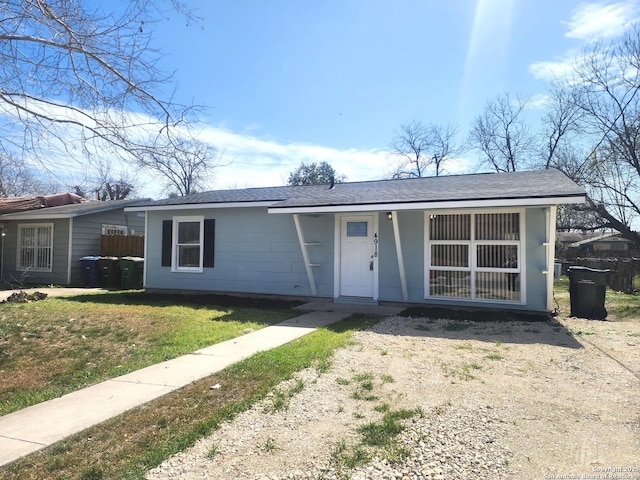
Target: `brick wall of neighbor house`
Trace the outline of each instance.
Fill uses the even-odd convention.
[[[146,265],[146,288],[230,292],[245,292],[265,294],[298,295],[311,295],[310,289],[294,223],[291,215],[268,215],[266,208],[237,208],[227,209],[195,210],[166,212],[149,212],[147,238],[157,240],[148,242]],[[215,219],[215,263],[213,268],[204,268],[203,273],[172,272],[170,267],[161,265],[162,224],[164,220],[170,220],[175,216],[204,215],[204,219]],[[323,263],[330,258],[328,265],[314,268],[319,296],[333,296],[333,281],[333,217],[301,217],[301,223],[308,241],[319,242],[318,246],[310,247],[311,262]]]

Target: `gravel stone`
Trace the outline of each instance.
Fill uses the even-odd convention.
[[[336,352],[330,370],[320,374],[314,368],[295,373],[293,378],[276,388],[287,393],[300,380],[305,388],[291,397],[286,408],[274,410],[274,393],[187,450],[172,457],[146,474],[148,480],[174,479],[257,480],[339,480],[506,479],[592,473],[595,466],[637,467],[640,448],[640,374],[637,370],[638,350],[639,322],[596,322],[564,317],[548,323],[504,322],[464,322],[418,318],[389,317],[365,332],[355,333],[353,345]],[[419,413],[403,421],[404,429],[396,438],[396,447],[402,447],[405,457],[392,456],[383,448],[367,448],[372,458],[364,464],[350,470],[336,460],[339,449],[351,453],[363,439],[357,428],[371,422],[380,422],[385,410],[416,409]],[[371,376],[373,387],[370,392],[361,387],[364,374]],[[357,392],[375,395],[376,400],[364,400]],[[588,339],[571,332],[589,332]]]

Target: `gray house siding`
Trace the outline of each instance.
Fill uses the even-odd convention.
[[[144,232],[144,218],[133,212],[125,212],[121,209],[108,212],[103,212],[98,214],[75,217],[73,220],[73,237],[71,263],[71,285],[82,285],[84,282],[82,264],[80,258],[87,256],[97,256],[101,254],[101,237],[103,224],[112,225],[120,225],[127,226],[129,230],[130,235],[132,231],[141,236]]]
[[[546,216],[545,209],[541,208],[530,208],[526,210],[526,239],[524,247],[526,258],[526,281],[527,289],[526,293],[527,303],[527,307],[532,310],[546,310],[546,279],[543,273],[546,269],[546,250],[544,243],[546,240]]]
[[[121,208],[115,210],[66,218],[46,219],[1,220],[0,223],[4,224],[5,232],[3,260],[3,280],[12,283],[67,285],[84,285],[84,274],[81,263],[80,258],[88,255],[95,256],[100,255],[102,224],[125,225],[132,229],[138,234],[144,234],[144,217],[136,212],[126,212]],[[19,225],[36,225],[53,224],[53,245],[52,272],[47,272],[17,269],[18,250],[17,239]],[[69,282],[69,226],[71,222],[72,228],[71,257],[71,273]],[[44,212],[39,209],[38,214]]]
[[[172,272],[171,267],[161,266],[161,241],[148,242],[145,286],[150,289],[184,290],[310,296],[311,292],[292,215],[286,214],[268,214],[266,208],[222,208],[148,212],[148,237],[161,239],[163,221],[182,216],[202,216],[215,219],[215,267],[199,273]],[[545,236],[545,208],[536,207],[524,209],[525,237],[521,246],[526,260],[526,291],[521,292],[527,303],[479,301],[461,301],[457,299],[425,298],[425,210],[396,212],[400,235],[409,302],[442,305],[458,304],[485,307],[496,306],[537,311],[546,310],[546,294],[544,273],[546,262]],[[335,218],[333,214],[300,215],[299,220],[317,288],[317,296],[329,298],[334,297],[334,240]],[[386,212],[378,212],[379,238],[379,301],[404,301],[392,222],[387,219]]]
[[[400,240],[402,249],[409,301],[414,302],[424,301],[424,211],[419,211],[396,212],[400,236]],[[380,243],[379,252],[379,300],[396,301],[402,300],[402,289],[392,222],[386,218],[386,212],[381,212],[379,216]]]
[[[315,266],[311,267],[317,287],[318,295],[324,297],[333,297],[334,269],[334,215],[329,214],[321,215],[299,215],[299,221],[307,247],[310,263]],[[304,295],[311,295],[305,269],[302,263],[304,275],[303,282],[299,289],[305,291]],[[301,254],[299,241],[294,230],[295,244],[293,252]],[[269,217],[288,217],[292,219],[291,215],[269,215]]]
[[[127,209],[147,213],[147,251],[145,284],[147,288],[311,296],[330,298],[337,297],[336,301],[386,301],[546,311],[551,310],[552,279],[546,271],[548,262],[553,262],[553,245],[545,246],[555,227],[556,205],[585,203],[586,192],[560,171],[552,170],[477,174],[360,182],[348,182],[331,185],[290,186],[219,190],[143,203]],[[173,272],[167,265],[169,245],[162,242],[162,231],[173,236],[171,218],[196,214],[205,219],[215,219],[215,268],[202,270],[185,260],[183,269],[199,273]],[[351,220],[359,217],[368,220],[372,217],[376,236],[371,236],[371,229]],[[372,246],[373,276],[359,267],[370,260],[368,251]],[[436,234],[431,242],[425,239],[426,221]],[[508,261],[517,255],[517,271]],[[431,214],[452,216],[430,219]],[[432,275],[426,261],[434,262]],[[481,216],[461,216],[468,212]],[[517,287],[509,282],[515,278]]]
[[[68,219],[56,219],[54,220],[29,220],[4,222],[6,235],[4,241],[4,254],[3,281],[19,284],[46,284],[65,285],[67,277],[67,267],[68,249],[57,247],[61,245],[68,245],[69,229]],[[28,270],[18,270],[18,226],[27,225],[38,225],[53,224],[53,247],[52,270],[47,272]]]
[[[162,222],[176,217],[203,215],[205,219],[215,219],[215,267],[205,268],[201,273],[181,272],[172,272],[170,267],[161,265],[161,241],[149,242],[146,257],[146,287],[152,289],[192,290],[199,291],[242,292],[265,294],[298,295],[311,295],[294,223],[291,215],[268,215],[265,208],[240,208],[242,209],[184,210],[177,212],[149,212],[147,236],[151,238],[162,238]]]

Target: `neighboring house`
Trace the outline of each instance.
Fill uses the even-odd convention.
[[[36,284],[83,285],[83,273],[80,257],[100,255],[101,234],[144,234],[144,216],[136,213],[126,213],[123,208],[140,203],[140,200],[116,200],[114,201],[90,201],[50,207],[42,206],[38,208],[0,215],[0,228],[2,232],[1,259],[1,281]]]
[[[149,291],[183,291],[240,293],[332,298],[336,302],[376,303],[380,301],[492,307],[549,312],[553,307],[553,272],[557,204],[584,203],[585,191],[557,170],[465,175],[307,186],[293,186],[214,191],[156,201],[125,209],[131,212],[146,212],[144,284]]]
[[[614,250],[621,251],[630,249],[633,245],[631,241],[622,237],[618,232],[609,232],[607,233],[602,233],[584,234],[578,233],[578,237],[574,238],[573,241],[568,244],[568,247],[577,248],[584,251],[609,251]]]

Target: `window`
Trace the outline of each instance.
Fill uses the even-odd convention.
[[[432,297],[443,297],[520,302],[521,297],[520,286],[520,268],[518,262],[521,245],[521,215],[517,212],[500,213],[432,214],[426,215],[427,234],[426,251],[428,278],[426,295]]]
[[[128,230],[127,226],[117,225],[110,225],[102,224],[102,235],[120,235],[125,236],[128,234]]]
[[[175,240],[173,251],[173,259],[172,263],[174,270],[193,271],[202,271],[203,217],[175,217],[173,226],[174,230],[173,237]]]
[[[53,224],[26,224],[24,225],[18,225],[18,237],[17,270],[52,271],[53,235]]]
[[[368,237],[368,222],[363,221],[361,222],[347,222],[347,237]]]
[[[162,242],[161,265],[170,267],[173,272],[202,272],[204,268],[214,268],[215,219],[205,219],[201,216],[190,216],[188,217],[175,217],[171,220],[163,220],[162,225]]]

